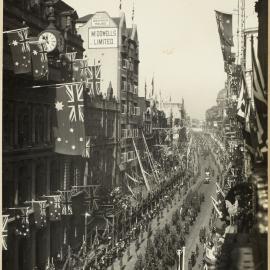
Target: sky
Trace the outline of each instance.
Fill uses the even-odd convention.
[[[159,0],[122,0],[122,11],[126,12],[127,28],[131,26],[132,7],[134,2],[135,16],[134,22],[137,26],[139,42],[140,65],[139,70],[139,95],[144,96],[144,85],[146,80],[150,92],[152,78],[154,75],[155,92],[159,98],[159,91],[164,100],[169,100],[170,96],[173,102],[180,102],[184,98],[187,113],[193,118],[204,119],[206,110],[216,104],[216,98],[218,91],[224,88],[226,78],[214,10],[233,14],[233,28],[236,35],[237,21],[237,0]],[[119,6],[120,0],[63,0],[77,11],[79,17],[99,11],[107,11],[111,17],[119,16]],[[254,10],[254,0],[246,1],[246,28],[257,26],[257,15]]]

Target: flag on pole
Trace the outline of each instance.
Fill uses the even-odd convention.
[[[237,115],[240,119],[241,122],[244,122],[246,117],[246,113],[248,100],[248,92],[246,80],[244,70],[242,73],[242,79],[241,88],[238,99],[237,110]]]
[[[84,115],[84,87],[83,83],[75,83],[73,84],[67,84],[57,87],[56,86],[56,91],[55,108],[57,124],[55,123],[54,129],[55,143],[55,152],[66,155],[84,155],[87,147],[86,142],[85,130]]]
[[[153,75],[151,84],[152,88],[152,92],[151,94],[152,96],[150,97],[154,98],[154,77]]]
[[[101,84],[100,86],[101,80],[101,65],[94,65],[92,66],[88,66],[87,70],[86,87],[88,90],[89,88],[89,94],[92,98],[93,97],[100,94],[101,88]]]
[[[48,73],[48,65],[47,52],[46,45],[43,43],[38,42],[40,41],[32,41],[28,44],[30,44],[31,53],[32,65],[32,70],[33,78],[36,80],[43,79],[41,78],[47,77]]]
[[[11,49],[11,51],[13,62],[14,73],[16,74],[29,73],[31,72],[31,64],[30,49],[28,36],[28,32],[29,28],[28,27],[26,28],[17,29],[10,31],[8,31],[7,35],[8,39],[8,43]]]
[[[232,14],[228,14],[217,11],[215,11],[217,24],[218,25],[218,29],[220,40],[223,56],[224,60],[228,62],[231,62],[232,58],[231,52],[231,48],[234,44],[233,43],[232,24]]]

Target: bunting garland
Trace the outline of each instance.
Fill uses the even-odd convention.
[[[7,244],[7,240],[8,232],[7,228],[8,220],[9,215],[2,215],[2,250],[6,250],[8,249]]]

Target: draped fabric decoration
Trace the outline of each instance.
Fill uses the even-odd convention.
[[[8,231],[7,232],[8,219],[9,215],[2,215],[2,250],[6,250],[8,249],[7,245],[7,241]]]
[[[47,201],[45,200],[43,201],[32,201],[32,207],[34,211],[34,215],[35,223],[38,228],[42,228],[46,226],[46,209]]]
[[[29,227],[29,207],[23,207],[19,208],[15,208],[11,209],[14,210],[15,221],[16,223],[16,227],[15,231],[16,235],[23,237],[28,237],[30,232]]]
[[[60,193],[61,201],[62,211],[62,215],[71,215],[73,214],[72,209],[72,192],[71,190],[67,190],[65,191],[59,191]]]
[[[61,219],[61,215],[62,211],[61,206],[61,196],[59,195],[52,195],[48,196],[43,196],[46,197],[49,203],[49,217],[50,221],[60,221]]]

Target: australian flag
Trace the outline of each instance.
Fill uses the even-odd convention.
[[[22,29],[17,29],[10,31],[7,33],[8,39],[8,43],[11,49],[11,51],[13,62],[14,72],[15,74],[30,73],[31,71],[31,65],[30,48],[28,36],[28,28],[20,28]]]

